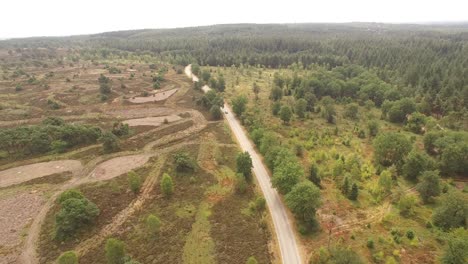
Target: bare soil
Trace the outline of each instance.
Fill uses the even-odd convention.
[[[148,117],[136,119],[130,119],[123,122],[127,124],[131,127],[140,126],[152,126],[157,127],[161,125],[165,122],[171,123],[182,119],[180,116],[176,115],[171,115],[167,116],[153,117]]]
[[[55,174],[61,173],[66,171],[75,172],[79,171],[82,167],[81,162],[76,160],[60,160],[56,161],[44,162],[22,166],[9,169],[0,172],[0,188],[9,186],[32,180],[32,179],[39,178],[50,175]]]
[[[0,263],[15,263],[15,261],[20,252],[19,246],[21,245],[21,238],[25,231],[27,232],[26,228],[39,211],[44,201],[42,193],[35,191],[25,191],[0,198]]]
[[[88,177],[93,181],[97,181],[108,180],[128,172],[139,167],[143,166],[149,159],[152,155],[144,154],[136,154],[138,155],[125,156],[114,158],[106,161],[100,164],[92,171]]]
[[[165,100],[174,94],[179,90],[177,89],[172,89],[170,90],[158,92],[148,96],[144,97],[133,97],[129,99],[129,102],[134,103],[141,104],[139,103],[156,102]]]

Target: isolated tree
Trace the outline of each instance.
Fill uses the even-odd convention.
[[[321,178],[319,173],[319,169],[317,165],[315,163],[313,164],[312,164],[309,170],[309,174],[308,179],[318,187],[321,188]]]
[[[149,232],[153,236],[158,234],[160,230],[161,223],[160,219],[156,216],[152,214],[150,214],[146,219],[146,225]]]
[[[171,177],[166,173],[164,173],[162,177],[160,185],[161,185],[161,190],[163,194],[163,195],[167,197],[172,195],[174,190],[173,181]]]
[[[75,234],[77,230],[84,226],[88,225],[99,215],[100,211],[96,205],[85,198],[80,199],[74,198],[69,198],[61,203],[61,207],[60,211],[56,215],[55,220],[56,234],[56,238],[60,240],[64,240]]]
[[[379,178],[378,184],[380,189],[385,194],[389,193],[391,192],[392,184],[392,175],[390,171],[388,170],[383,170],[380,175]]]
[[[297,100],[295,106],[295,112],[299,118],[303,118],[305,117],[305,113],[307,110],[307,101],[305,99],[301,98],[302,99]]]
[[[414,148],[408,155],[405,160],[404,164],[402,168],[402,173],[407,179],[412,181],[416,181],[420,174],[425,171],[434,169],[434,163],[430,157],[426,154],[419,151]]]
[[[386,132],[378,135],[375,139],[373,143],[374,147],[374,154],[376,161],[380,164],[384,166],[389,166],[393,165],[400,166],[402,165],[404,159],[411,149],[411,143],[404,135],[394,132]]]
[[[353,183],[351,187],[351,190],[350,190],[348,198],[351,200],[357,200],[359,190],[357,184],[355,183]]]
[[[106,242],[105,247],[105,253],[108,264],[124,264],[125,262],[125,246],[123,242],[117,239],[112,238],[108,238]]]
[[[114,122],[113,127],[111,132],[118,137],[121,137],[129,135],[130,131],[129,125],[121,122]]]
[[[304,181],[297,184],[286,194],[285,199],[286,203],[293,213],[302,220],[306,222],[310,222],[315,220],[315,215],[316,211],[321,204],[320,192],[319,188],[312,183],[308,181]]]
[[[75,252],[73,251],[66,251],[59,256],[57,260],[57,264],[78,264],[78,258]]]
[[[373,120],[372,120],[367,123],[368,132],[370,136],[376,136],[378,134],[379,128],[379,123],[377,121]]]
[[[271,91],[270,96],[270,97],[273,101],[277,101],[281,99],[283,95],[283,91],[282,88],[278,87],[279,86],[274,86]]]
[[[106,132],[101,136],[100,141],[101,141],[103,145],[103,149],[105,153],[109,153],[114,152],[120,149],[119,139],[113,133],[109,132]]]
[[[342,194],[346,196],[346,198],[349,194],[350,190],[350,184],[349,177],[347,176],[345,176],[343,180],[343,185],[342,183],[341,190]]]
[[[201,75],[202,79],[205,83],[207,83],[211,77],[211,75],[209,71],[207,70],[203,70]]]
[[[409,217],[414,215],[414,208],[418,202],[418,198],[414,195],[410,194],[406,195],[401,196],[398,203],[398,207],[400,211],[400,214],[406,217]]]
[[[359,108],[357,103],[350,103],[345,106],[344,116],[347,118],[352,119],[356,119],[358,118],[358,114]]]
[[[430,201],[432,197],[438,196],[441,192],[441,188],[439,172],[437,171],[426,171],[422,173],[420,183],[417,184],[416,189],[419,193],[423,201],[426,203]]]
[[[190,157],[189,153],[185,152],[179,152],[173,155],[174,159],[176,170],[181,172],[194,171],[196,166],[196,164],[194,160]]]
[[[292,114],[291,108],[288,106],[282,106],[279,113],[281,119],[286,125],[291,120]]]
[[[135,172],[133,171],[131,171],[127,173],[127,174],[129,186],[132,192],[136,194],[139,193],[142,183],[141,177]]]
[[[467,223],[468,207],[465,197],[457,191],[452,191],[444,195],[443,195],[439,205],[434,211],[432,217],[433,223],[444,230],[448,230],[452,228],[466,227]]]
[[[235,97],[232,101],[232,108],[235,114],[239,117],[245,112],[247,103],[248,102],[247,97],[246,97],[242,95]]]
[[[222,118],[222,112],[219,106],[217,105],[213,105],[210,109],[210,113],[213,119],[218,120]]]
[[[336,111],[334,106],[332,103],[328,103],[324,105],[322,112],[322,117],[326,119],[328,123],[332,124],[336,123]]]
[[[220,92],[224,92],[224,91],[226,87],[225,80],[223,76],[221,74],[218,78],[217,83],[217,90]]]
[[[444,252],[440,260],[442,264],[463,264],[467,263],[468,259],[468,230],[461,228],[457,228],[450,233],[447,238],[446,248],[445,246]]]
[[[200,67],[199,64],[195,63],[192,63],[191,66],[192,73],[196,75],[199,75],[200,71]]]
[[[406,124],[406,128],[410,131],[417,134],[422,134],[424,131],[424,125],[425,127],[427,121],[427,117],[423,114],[416,112],[415,112],[411,114],[411,115],[408,119],[407,123]]]
[[[272,114],[276,116],[280,114],[279,113],[281,109],[281,103],[277,101],[278,102],[274,102],[272,105]]]
[[[251,157],[249,153],[250,152],[245,151],[245,152],[237,154],[236,160],[237,168],[237,172],[243,174],[247,181],[250,181],[252,177],[252,170],[253,166]]]
[[[253,85],[252,89],[255,95],[255,97],[258,101],[258,95],[260,91],[260,88],[256,82],[254,82]]]
[[[293,161],[285,161],[279,165],[275,167],[272,180],[272,184],[279,192],[283,194],[287,194],[299,181],[303,174],[302,167],[297,163]]]

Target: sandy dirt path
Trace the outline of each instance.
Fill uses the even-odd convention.
[[[33,179],[55,174],[69,171],[75,173],[82,169],[82,165],[80,161],[74,160],[58,160],[56,161],[44,162],[21,166],[5,170],[0,172],[0,187],[6,187],[28,181]]]

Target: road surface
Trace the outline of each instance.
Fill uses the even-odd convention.
[[[282,202],[278,193],[271,185],[269,174],[260,156],[254,148],[252,144],[239,122],[234,115],[228,104],[224,104],[223,114],[243,151],[247,151],[251,155],[253,166],[253,171],[264,195],[271,214],[281,253],[282,263],[287,264],[302,264],[301,258],[293,229],[291,227],[286,208]],[[190,64],[185,70],[186,74],[193,80],[199,80],[191,72]]]

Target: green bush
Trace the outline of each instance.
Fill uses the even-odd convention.
[[[127,174],[129,186],[132,192],[136,194],[139,192],[141,187],[142,183],[141,177],[133,171],[131,171]]]
[[[93,220],[99,215],[100,211],[96,205],[85,198],[78,199],[76,198],[69,198],[61,202],[61,207],[55,218],[56,236],[57,240],[65,240],[69,238],[75,234],[79,229],[92,223]]]
[[[172,195],[174,190],[173,182],[171,176],[170,176],[166,173],[164,173],[162,177],[161,182],[160,184],[163,195],[167,197]]]
[[[73,251],[67,251],[63,253],[62,253],[57,260],[57,264],[78,264],[78,258],[75,252]]]
[[[113,238],[109,238],[106,242],[105,247],[105,253],[107,261],[110,264],[124,264],[125,262],[125,246],[123,242],[119,240]]]

